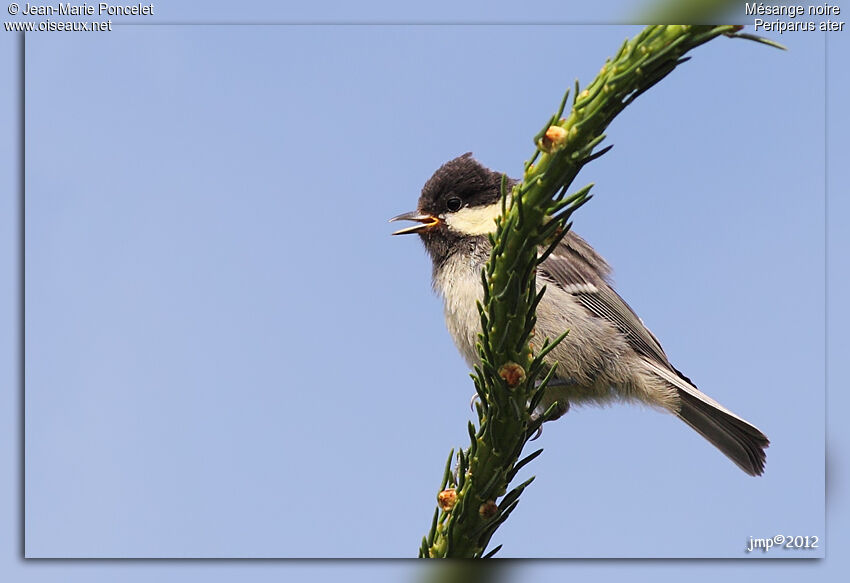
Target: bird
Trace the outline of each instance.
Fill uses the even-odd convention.
[[[543,338],[555,339],[568,329],[567,337],[550,352],[547,360],[558,363],[552,384],[548,385],[538,410],[545,410],[555,403],[555,419],[568,411],[571,405],[602,404],[619,401],[643,403],[668,412],[681,419],[750,476],[763,475],[769,441],[763,432],[698,389],[692,381],[672,365],[658,340],[611,285],[611,267],[582,237],[570,230],[536,270],[536,287],[547,286],[537,309],[537,325],[530,345],[538,351]],[[496,220],[501,214],[501,173],[488,169],[468,152],[443,164],[425,183],[416,210],[393,217],[390,221],[408,220],[418,224],[396,231],[393,235],[418,234],[432,262],[432,288],[442,297],[447,328],[461,355],[471,367],[481,361],[476,348],[481,321],[476,303],[485,297],[480,275],[490,256],[491,244],[488,235],[496,231]],[[508,178],[509,187],[519,182]]]

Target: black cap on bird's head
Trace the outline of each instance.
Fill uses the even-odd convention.
[[[418,210],[393,217],[390,221],[411,220],[422,224],[396,231],[393,235],[416,233],[421,236],[426,247],[435,259],[446,256],[457,242],[465,237],[485,235],[495,230],[495,220],[501,213],[501,185],[502,175],[485,167],[473,158],[471,153],[467,153],[442,165],[425,184],[418,202]],[[509,180],[508,187],[514,182]]]

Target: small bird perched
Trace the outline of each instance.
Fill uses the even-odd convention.
[[[548,386],[541,408],[557,402],[560,414],[566,413],[570,403],[603,403],[615,400],[638,401],[669,411],[693,428],[749,475],[762,475],[769,441],[761,431],[698,390],[690,380],[672,366],[657,339],[609,284],[610,266],[584,239],[570,231],[537,270],[537,287],[547,284],[547,290],[537,309],[537,325],[532,347],[536,339],[555,338],[568,329],[570,334],[549,354],[558,364],[553,385]],[[501,174],[484,167],[467,153],[444,164],[424,185],[416,211],[396,216],[390,221],[409,220],[421,223],[392,234],[418,233],[433,262],[433,286],[443,298],[447,327],[459,350],[470,366],[480,361],[475,347],[480,324],[476,301],[484,301],[480,274],[492,251],[487,234],[493,232],[501,212]]]

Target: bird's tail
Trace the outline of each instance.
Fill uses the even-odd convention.
[[[697,394],[679,389],[681,404],[677,416],[698,432],[748,474],[755,476],[763,474],[766,459],[765,448],[769,446],[769,440],[760,430],[737,416],[702,399],[705,395],[697,391]]]
[[[653,366],[656,372],[677,388],[680,406],[674,413],[716,447],[744,471],[750,475],[757,476],[763,473],[766,460],[765,448],[769,447],[769,440],[759,429],[736,415],[700,391],[685,377],[676,371],[662,370],[661,367]]]

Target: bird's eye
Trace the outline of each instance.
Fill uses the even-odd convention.
[[[451,197],[446,202],[446,206],[448,210],[454,212],[460,210],[463,204],[461,199],[457,197]]]

